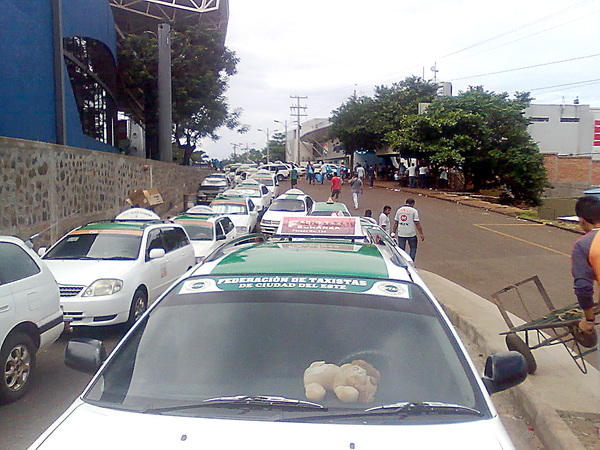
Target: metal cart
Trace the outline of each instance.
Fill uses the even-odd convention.
[[[515,350],[522,354],[526,360],[529,374],[533,374],[537,368],[537,364],[531,350],[546,346],[562,344],[582,373],[587,374],[587,366],[584,357],[597,350],[596,334],[586,335],[579,330],[578,323],[583,316],[581,308],[576,304],[567,307],[556,309],[548,295],[538,276],[536,275],[509,286],[492,294],[492,298],[509,328],[508,332],[500,333],[506,336],[506,344],[509,350]],[[522,296],[519,288],[530,283],[534,284],[548,310],[548,314],[541,317],[534,317]],[[527,316],[527,323],[515,326],[502,302],[500,296],[514,290]],[[600,304],[594,304],[594,310],[596,314],[600,313]]]

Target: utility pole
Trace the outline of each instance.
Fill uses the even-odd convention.
[[[266,128],[266,131],[262,129],[257,129],[257,131],[265,132],[266,134],[266,149],[267,155],[266,153],[267,160],[267,164],[270,163],[270,154],[269,143],[270,145],[269,136],[269,128]]]
[[[162,22],[158,27],[158,114],[159,148],[160,160],[164,162],[173,162],[172,155],[172,103],[171,70],[171,54],[170,25]]]
[[[306,106],[301,106],[300,103],[301,99],[307,99],[307,96],[291,96],[289,97],[296,100],[298,105],[294,106],[294,105],[290,107],[292,116],[296,116],[296,121],[298,126],[297,135],[297,158],[296,163],[300,165],[300,147],[301,117],[306,117],[307,115],[305,112],[307,108]]]

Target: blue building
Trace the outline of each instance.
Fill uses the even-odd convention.
[[[111,8],[108,0],[3,0],[3,12],[0,16],[0,29],[3,37],[0,41],[0,135],[10,137],[54,143],[97,150],[117,152],[116,51],[115,25]],[[59,91],[62,83],[65,101]],[[62,68],[55,72],[55,64]],[[55,77],[56,72],[64,78]]]

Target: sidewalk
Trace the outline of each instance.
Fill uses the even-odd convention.
[[[508,391],[541,440],[547,450],[569,450],[600,449],[600,436],[597,431],[600,426],[600,372],[588,364],[588,375],[582,374],[562,345],[539,348],[533,352],[539,368],[522,384]],[[454,325],[468,336],[486,356],[493,353],[507,351],[504,339],[499,333],[507,331],[507,327],[496,306],[492,303],[460,286],[432,273],[420,270],[420,274],[442,305]],[[587,418],[592,424],[592,433],[587,432],[575,423],[563,420],[562,416],[569,418]],[[514,317],[515,325],[523,322]]]

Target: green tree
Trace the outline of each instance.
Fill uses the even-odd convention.
[[[528,93],[517,93],[514,99],[509,99],[508,93],[489,92],[480,87],[473,87],[455,97],[436,98],[423,115],[412,114],[404,117],[398,129],[388,133],[385,139],[388,144],[404,153],[425,159],[434,164],[461,168],[465,178],[465,188],[471,186],[476,191],[485,188],[503,188],[508,200],[537,204],[543,190],[547,184],[543,158],[527,129],[528,121],[523,112],[531,100]]]
[[[269,159],[272,161],[278,161],[276,160],[285,161],[286,159],[285,151],[286,143],[286,137],[284,133],[275,133],[269,141],[268,143],[269,147]],[[265,152],[265,158],[266,156],[266,150]]]
[[[235,74],[238,59],[235,54],[222,45],[220,38],[214,33],[198,26],[171,31],[172,54],[173,139],[184,151],[183,164],[188,164],[190,156],[199,140],[206,137],[218,140],[217,129],[223,126],[243,132],[247,131],[247,126],[240,124],[241,109],[231,110],[225,95],[228,85],[229,77]],[[147,34],[129,35],[121,40],[119,50],[119,71],[126,91],[138,96],[142,95],[144,104],[146,129],[150,136],[149,146],[157,146],[154,142],[157,111],[156,93],[157,87],[158,53],[156,36]]]
[[[423,81],[420,77],[409,77],[398,83],[394,83],[391,87],[383,86],[376,87],[373,98],[364,96],[360,97],[352,96],[337,109],[332,112],[332,119],[331,136],[339,139],[343,143],[346,154],[352,154],[357,150],[378,150],[385,144],[385,136],[397,128],[402,122],[403,117],[417,112],[419,103],[429,103],[434,99],[437,88],[435,84]]]

